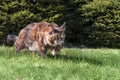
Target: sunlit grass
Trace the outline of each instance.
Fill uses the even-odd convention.
[[[70,49],[64,48],[58,56],[54,57],[50,54],[47,55],[47,59],[46,57],[45,59],[38,55],[38,53],[33,56],[32,54],[28,54],[30,53],[26,50],[24,50],[19,53],[15,53],[13,47],[0,47],[0,80],[119,80],[120,78],[120,50],[118,49],[82,49],[72,48]]]

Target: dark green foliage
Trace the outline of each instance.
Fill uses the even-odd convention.
[[[86,35],[88,35],[88,39],[86,41],[87,44],[91,46],[96,46],[103,47],[101,46],[108,47],[120,47],[120,42],[119,44],[120,40],[120,2],[115,1],[111,2],[107,0],[106,1],[96,2],[97,3],[93,2],[90,4],[86,4],[88,5],[83,6],[82,10],[83,12],[83,17],[85,17],[84,22],[86,26],[87,27],[89,27],[85,30],[89,29],[89,33]]]
[[[0,3],[0,43],[2,44],[5,42],[7,34],[18,34],[20,30],[28,24],[33,22],[46,21],[50,22],[54,22],[60,25],[65,21],[67,22],[66,33],[66,42],[74,44],[81,45],[83,44],[87,46],[96,47],[120,47],[120,2],[117,0],[92,0],[1,0]]]

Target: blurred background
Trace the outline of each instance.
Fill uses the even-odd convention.
[[[78,47],[82,48],[86,47],[99,48],[103,47],[114,48],[120,48],[120,0],[0,0],[0,44],[6,44],[6,38],[8,34],[13,34],[18,35],[19,31],[28,24],[30,23],[44,21],[53,22],[59,24],[57,25],[62,25],[65,20],[66,22],[66,30],[65,35],[66,33],[65,46],[68,47]]]

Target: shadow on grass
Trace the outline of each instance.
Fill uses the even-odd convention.
[[[84,55],[76,56],[68,55],[64,55],[60,54],[56,56],[53,56],[49,54],[47,56],[48,58],[62,60],[67,61],[71,61],[75,63],[86,62],[90,64],[96,65],[100,65],[98,66],[102,65],[103,65],[103,64],[102,60],[96,59],[98,58],[89,57]]]
[[[90,64],[97,65],[103,65],[103,61],[102,60],[91,56],[83,55],[72,55],[68,54],[70,55],[66,54],[60,54],[56,56],[51,56],[53,55],[49,54],[46,56],[51,59],[62,60],[67,61],[71,61],[75,63],[86,62]],[[21,57],[27,55],[25,56],[29,56],[29,54],[28,50],[24,50],[19,53],[14,52],[13,49],[9,51],[9,49],[8,51],[7,49],[5,54],[3,50],[1,55],[0,53],[0,57],[4,57],[9,59],[15,57]],[[39,54],[38,52],[37,54]],[[41,57],[40,55],[39,57]]]

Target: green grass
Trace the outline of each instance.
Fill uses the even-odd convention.
[[[76,49],[78,48],[66,49],[68,48],[62,49],[62,50],[60,54],[58,56],[54,57],[50,54],[47,55],[47,58],[44,59],[36,54],[34,56],[30,54],[29,54],[27,50],[24,50],[19,53],[15,53],[13,47],[0,47],[0,80],[120,80],[120,50],[118,49]]]

